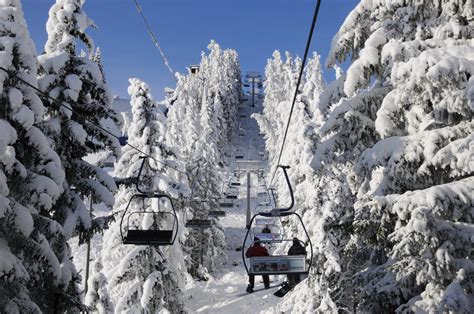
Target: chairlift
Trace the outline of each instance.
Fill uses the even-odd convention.
[[[226,198],[229,199],[238,199],[238,196],[236,195],[226,195]]]
[[[239,182],[231,182],[230,185],[233,186],[241,186],[241,183]]]
[[[173,245],[178,233],[178,218],[171,198],[165,194],[160,194],[153,192],[146,192],[142,190],[139,185],[142,171],[147,158],[142,156],[143,160],[136,180],[136,188],[139,193],[134,194],[130,199],[120,221],[120,233],[123,244],[161,246]],[[173,220],[172,227],[167,229],[159,229],[154,222],[154,229],[144,229],[135,227],[131,221],[132,217],[136,216],[145,218],[148,215],[152,215],[155,221],[158,220],[162,220],[163,216],[170,216]],[[158,200],[158,211],[154,211],[151,206],[145,209],[145,200],[156,199]],[[131,205],[135,200],[141,200],[142,205],[142,209],[128,213]],[[171,209],[170,211],[160,211],[160,203],[163,198],[169,201]]]
[[[187,220],[185,226],[187,228],[197,229],[206,228],[210,228],[211,226],[211,220],[207,219],[190,219],[192,220]]]
[[[247,228],[247,232],[242,245],[242,258],[245,269],[249,275],[278,275],[299,274],[308,275],[313,261],[313,249],[311,240],[301,217],[298,213],[291,211],[294,205],[294,197],[293,192],[286,169],[289,167],[279,165],[278,167],[282,168],[290,192],[291,200],[290,206],[283,208],[274,208],[268,212],[260,212],[253,215]],[[252,225],[256,223],[257,217],[268,218],[274,218],[289,217],[295,215],[298,219],[307,238],[310,249],[310,255],[308,260],[305,255],[297,255],[293,256],[283,255],[266,256],[250,257],[248,264],[245,257],[246,245],[247,240],[252,229]],[[293,237],[286,237],[285,237],[278,240],[278,242],[293,241]],[[266,234],[258,234],[263,237]],[[300,240],[303,245],[304,247],[304,242]]]
[[[209,211],[209,216],[212,217],[224,217],[226,216],[226,212],[221,210],[216,210],[212,211]]]
[[[219,206],[222,208],[230,208],[234,206],[234,203],[225,202],[221,202],[220,204],[219,202]]]
[[[244,156],[242,155],[237,155],[236,154],[235,159],[244,159]]]

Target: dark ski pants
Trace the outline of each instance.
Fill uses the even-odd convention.
[[[265,287],[269,287],[270,285],[269,275],[262,275],[263,280],[264,284]],[[249,275],[249,285],[252,289],[254,288],[255,276],[256,275]]]
[[[287,277],[289,285],[292,287],[296,286],[301,280],[301,278],[299,274],[288,274]]]

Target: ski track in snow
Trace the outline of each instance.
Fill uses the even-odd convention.
[[[187,310],[192,313],[258,313],[266,310],[282,300],[272,294],[279,289],[278,285],[283,279],[278,280],[278,276],[271,276],[271,289],[264,290],[261,276],[256,276],[255,283],[255,292],[251,294],[245,292],[248,282],[248,277],[242,262],[242,253],[236,249],[241,247],[245,234],[247,179],[246,171],[239,176],[238,181],[242,184],[238,189],[238,205],[228,210],[226,217],[220,218],[226,237],[226,246],[225,251],[228,258],[227,262],[220,271],[210,274],[214,276],[208,281],[196,281],[193,286],[186,291]],[[243,114],[247,117],[239,117],[239,125],[227,152],[231,154],[228,166],[232,179],[237,180],[232,175],[237,166],[234,156],[236,152],[242,153],[245,160],[261,160],[261,168],[268,172],[268,162],[259,155],[259,151],[264,151],[264,140],[259,134],[259,129],[255,120],[250,117],[252,113],[261,111],[262,107],[259,101],[255,108],[250,106],[250,99],[239,111],[239,115]],[[254,214],[258,203],[267,200],[257,197],[257,192],[265,192],[265,188],[259,186],[264,183],[256,174],[251,174],[251,208]],[[244,129],[244,136],[238,136]]]

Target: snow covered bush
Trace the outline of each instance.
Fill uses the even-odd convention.
[[[89,229],[92,225],[91,219],[83,202],[84,198],[89,197],[96,203],[104,203],[110,207],[114,202],[113,193],[116,189],[116,185],[110,176],[98,167],[87,162],[83,159],[87,154],[100,151],[107,151],[116,156],[120,156],[120,147],[117,139],[95,125],[107,128],[105,122],[108,119],[118,120],[111,107],[113,96],[107,87],[99,64],[84,55],[76,55],[76,46],[82,42],[89,50],[92,59],[95,55],[92,41],[85,32],[86,28],[94,24],[81,9],[85,1],[77,0],[57,0],[50,10],[47,24],[48,40],[45,46],[45,53],[39,56],[39,88],[58,101],[52,101],[49,97],[42,100],[48,105],[41,128],[49,138],[52,146],[59,155],[66,173],[66,179],[62,187],[63,192],[54,207],[56,217],[62,224],[68,238],[76,234],[77,230]]]
[[[77,287],[78,275],[71,261],[71,255],[63,228],[55,219],[56,214],[55,205],[63,190],[65,175],[59,158],[38,126],[45,110],[42,102],[35,90],[24,83],[19,78],[34,86],[39,85],[36,78],[37,66],[34,45],[30,37],[23,16],[22,8],[19,0],[7,0],[0,3],[0,31],[3,35],[0,39],[0,96],[2,109],[0,115],[0,306],[1,312],[18,313],[60,312],[81,309],[80,295]]]

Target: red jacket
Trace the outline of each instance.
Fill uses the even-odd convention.
[[[262,256],[269,256],[269,254],[266,248],[259,245],[254,245],[250,247],[249,247],[246,253],[246,257],[249,258],[249,257]]]

